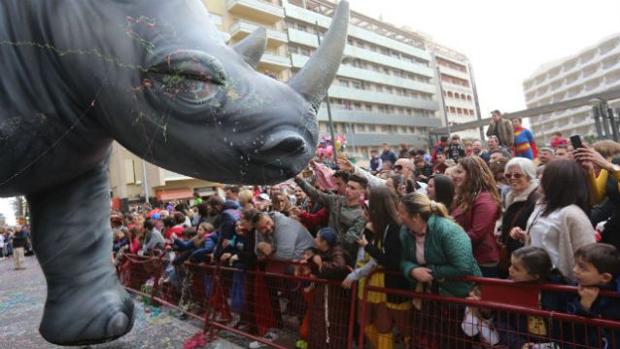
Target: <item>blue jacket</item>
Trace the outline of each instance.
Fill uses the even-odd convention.
[[[597,297],[589,310],[585,310],[581,305],[580,296],[574,296],[568,303],[567,308],[567,312],[573,314],[590,318],[598,318],[610,320],[620,321],[620,298],[616,297]],[[614,342],[616,346],[620,346],[620,329],[599,328],[593,326],[583,327],[585,326],[577,323],[574,327],[574,336],[572,343],[583,345],[594,346],[607,349],[611,349]],[[620,292],[620,279],[616,278],[610,284],[599,287],[601,291],[611,291]]]
[[[388,161],[393,165],[394,165],[397,159],[397,158],[394,152],[390,151],[383,151],[380,156],[382,162]]]
[[[235,234],[235,227],[236,223],[240,218],[240,207],[238,202],[230,200],[225,200],[223,210],[219,218],[215,221],[216,230],[222,234],[222,238],[229,240],[233,238]]]
[[[190,260],[198,262],[202,262],[206,261],[207,255],[213,253],[218,242],[218,234],[212,233],[206,237],[204,241],[200,247],[197,248],[196,249],[192,240],[183,241],[185,240],[175,239],[174,244],[178,250],[183,251],[193,250],[190,256]]]

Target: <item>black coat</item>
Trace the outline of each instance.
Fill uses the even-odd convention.
[[[385,288],[392,289],[409,289],[409,285],[407,281],[400,270],[400,266],[402,250],[402,246],[400,240],[400,225],[392,224],[388,226],[382,245],[377,247],[378,244],[373,243],[373,232],[366,229],[364,233],[370,243],[365,247],[365,251],[381,266],[388,272],[385,276]],[[386,300],[390,303],[403,303],[408,299],[395,295],[388,295]]]
[[[28,234],[27,232],[22,230],[23,231],[17,232],[13,235],[12,246],[14,248],[19,248],[21,247],[26,248],[28,243]]]
[[[535,207],[537,200],[542,196],[537,190],[533,190],[529,195],[526,201],[521,201],[513,202],[506,210],[503,215],[502,222],[502,228],[501,241],[506,247],[508,255],[509,257],[513,251],[523,246],[523,243],[510,237],[510,230],[515,227],[518,227],[525,231],[526,230],[527,222]]]

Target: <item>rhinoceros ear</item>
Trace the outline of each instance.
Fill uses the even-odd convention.
[[[265,28],[259,27],[250,35],[239,42],[232,47],[248,64],[254,68],[256,68],[266,48],[266,44],[267,40]]]

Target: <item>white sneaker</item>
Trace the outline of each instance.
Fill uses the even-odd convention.
[[[274,332],[268,332],[263,338],[268,341],[272,342],[278,339],[278,335]],[[266,347],[266,344],[264,344],[258,341],[254,341],[249,344],[249,348],[252,349],[256,349],[264,347]]]

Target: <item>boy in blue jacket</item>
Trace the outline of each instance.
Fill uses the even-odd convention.
[[[620,252],[612,245],[600,243],[594,243],[582,247],[576,251],[575,256],[576,264],[574,268],[575,275],[578,282],[578,296],[568,304],[568,312],[576,315],[611,320],[620,320],[620,297],[607,297],[599,295],[601,290],[620,292]],[[589,345],[594,345],[601,348],[611,348],[615,346],[620,346],[620,329],[602,328],[591,327],[586,330],[580,329],[575,329],[576,343],[581,343]]]

